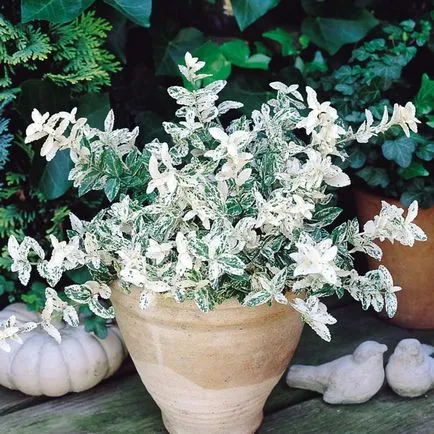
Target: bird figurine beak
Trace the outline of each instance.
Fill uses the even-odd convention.
[[[380,349],[381,353],[385,353],[388,349],[388,347],[386,345],[382,344],[380,344]]]

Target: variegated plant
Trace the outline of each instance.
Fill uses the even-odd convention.
[[[72,325],[78,325],[77,306],[86,303],[93,312],[105,318],[114,317],[113,309],[104,301],[111,296],[110,283],[117,280],[124,292],[140,291],[140,308],[145,309],[157,295],[172,297],[178,302],[191,298],[205,314],[227,298],[236,297],[247,309],[266,303],[289,303],[285,293],[290,290],[298,296],[290,304],[323,339],[331,340],[327,325],[336,322],[319,299],[335,294],[341,297],[346,290],[367,309],[371,305],[377,312],[385,308],[389,316],[394,315],[397,305],[394,285],[389,272],[384,266],[361,277],[353,268],[353,254],[360,251],[380,260],[382,252],[374,240],[398,241],[410,247],[417,240],[426,240],[425,233],[412,222],[417,214],[417,202],[412,204],[405,219],[402,209],[384,203],[380,215],[360,229],[357,220],[345,222],[331,230],[327,230],[342,210],[334,206],[332,190],[351,184],[349,178],[334,162],[346,159],[345,144],[354,139],[362,143],[396,125],[400,125],[406,133],[417,128],[413,105],[395,106],[390,118],[386,108],[381,123],[374,124],[372,114],[366,110],[366,120],[356,132],[346,128],[329,102],[319,103],[314,89],[306,88],[306,102],[297,85],[287,86],[279,82],[270,83],[277,95],[252,113],[251,118],[242,116],[224,126],[219,116],[242,105],[228,100],[217,105],[218,95],[226,83],[220,80],[201,88],[203,62],[187,54],[181,70],[190,88],[172,87],[167,91],[180,107],[176,112],[179,122],[162,124],[170,139],[170,145],[156,140],[145,145],[142,151],[134,144],[139,130],[114,130],[114,113],[108,113],[104,131],[88,127],[85,119],[75,119],[75,112],[42,115],[35,109],[32,114],[33,122],[27,129],[27,143],[44,138],[41,153],[49,160],[60,150],[69,149],[74,166],[69,175],[81,194],[102,188],[113,205],[101,211],[91,222],[85,222],[72,215],[68,242],[60,242],[52,236],[53,252],[48,260],[36,241],[28,237],[20,244],[11,236],[8,249],[13,260],[12,270],[18,272],[23,285],[28,283],[32,265],[36,264],[39,273],[49,284],[41,325],[56,338],[61,339],[49,324],[53,315],[61,316]],[[87,266],[94,279],[89,282],[64,288],[70,302],[62,301],[53,289],[65,270]],[[30,328],[16,329],[13,320],[5,325],[0,340],[18,336]]]

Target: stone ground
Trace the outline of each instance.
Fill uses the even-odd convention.
[[[61,398],[31,397],[0,387],[0,434],[91,434],[149,434],[166,433],[158,408],[142,384],[131,361],[127,360],[117,375],[91,390],[80,394],[70,394]],[[434,391],[424,396],[413,399],[405,399],[396,395],[385,385],[379,393],[367,403],[359,405],[343,406],[332,406],[324,403],[317,393],[287,388],[282,378],[266,403],[264,422],[258,433],[335,434],[391,433],[396,434],[434,434]],[[357,304],[335,306],[332,310],[339,323],[332,327],[332,344],[325,343],[306,326],[293,361],[294,363],[319,364],[352,352],[359,343],[369,339],[385,343],[392,350],[398,341],[407,337],[417,337],[423,342],[434,344],[434,331],[412,331],[396,327],[372,313],[363,311]],[[385,359],[391,354],[388,350]]]

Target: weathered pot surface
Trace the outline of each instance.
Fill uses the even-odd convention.
[[[242,307],[236,299],[227,300],[213,311],[206,314],[202,313],[192,301],[177,303],[171,298],[159,295],[150,307],[143,311],[138,307],[139,290],[129,295],[123,293],[115,283],[112,298],[119,326],[136,367],[147,389],[162,410],[164,424],[171,434],[252,434],[258,429],[263,417],[263,407],[267,398],[285,370],[297,346],[303,326],[299,314],[290,307],[274,303],[272,307],[265,305],[254,308]]]
[[[396,314],[390,321],[405,328],[425,329],[434,329],[434,207],[427,209],[420,209],[417,217],[414,222],[427,234],[428,240],[424,242],[416,242],[413,247],[403,246],[398,243],[392,244],[388,241],[378,242],[383,251],[383,257],[381,262],[368,257],[369,269],[377,269],[380,264],[385,265],[391,273],[394,280],[394,284],[402,287],[401,291],[397,292],[398,302],[398,309]],[[362,190],[354,190],[358,215],[362,225],[367,221],[372,219],[381,210],[381,199],[400,207],[404,207],[399,201],[375,195]]]

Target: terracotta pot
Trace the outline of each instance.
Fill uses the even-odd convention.
[[[396,285],[401,286],[402,290],[397,293],[398,301],[398,307],[397,314],[390,320],[396,324],[407,328],[426,329],[434,329],[434,206],[426,210],[421,208],[415,222],[427,234],[428,240],[424,242],[416,242],[413,247],[402,246],[398,243],[391,244],[388,240],[378,243],[383,251],[383,258],[381,262],[389,269]],[[379,196],[360,190],[355,190],[356,207],[361,224],[373,218],[381,210],[381,200],[403,207],[399,201]],[[380,263],[372,258],[368,258],[369,269],[377,269]]]
[[[253,308],[242,307],[235,299],[228,300],[208,314],[201,313],[192,300],[178,304],[173,299],[158,295],[152,306],[142,311],[138,305],[139,290],[129,295],[122,293],[119,288],[114,288],[112,299],[115,308],[117,320],[128,349],[145,386],[160,408],[165,426],[171,434],[253,434],[262,422],[264,403],[286,368],[297,346],[303,326],[299,314],[290,307],[274,303],[272,307],[266,305]]]

